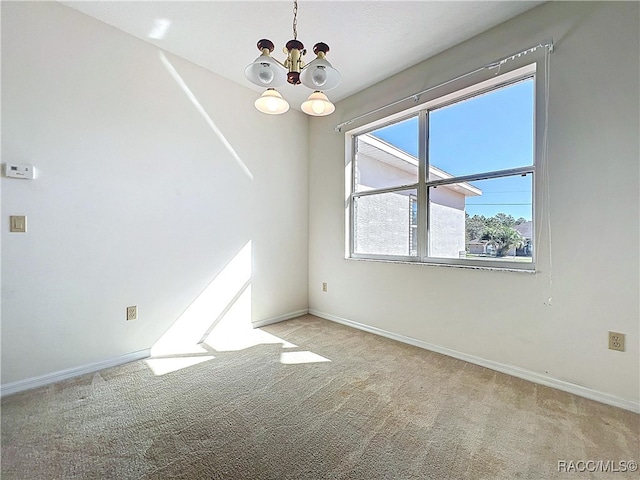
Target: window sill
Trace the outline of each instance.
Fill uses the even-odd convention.
[[[423,262],[400,260],[379,259],[369,258],[363,258],[345,257],[345,260],[351,261],[364,262],[389,263],[395,264],[414,265],[432,267],[455,268],[473,270],[498,271],[503,272],[509,272],[531,274],[535,274],[537,273],[535,269],[522,269],[506,267],[479,265],[464,265],[429,262]]]

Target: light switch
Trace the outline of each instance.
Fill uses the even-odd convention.
[[[10,216],[10,232],[26,233],[26,216]]]

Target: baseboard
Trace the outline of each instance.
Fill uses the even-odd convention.
[[[257,328],[280,322],[301,316],[309,313],[309,309],[304,309],[284,314],[279,316],[261,320],[251,322],[253,327],[253,328]]]
[[[395,340],[442,354],[516,377],[563,391],[640,414],[640,403],[628,400],[606,393],[544,375],[517,367],[496,362],[460,352],[374,327],[315,310],[310,308],[309,313],[318,317]]]
[[[2,397],[39,387],[54,383],[85,374],[90,373],[142,359],[146,358],[150,356],[150,349],[140,350],[103,361],[59,371],[43,375],[5,384],[0,386],[0,396]]]

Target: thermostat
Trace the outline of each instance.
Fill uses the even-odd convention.
[[[11,178],[30,179],[34,179],[35,175],[35,168],[31,165],[21,164],[17,164],[5,163],[5,176]]]

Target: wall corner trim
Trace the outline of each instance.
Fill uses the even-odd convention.
[[[62,370],[39,376],[4,384],[0,386],[0,396],[2,397],[58,382],[64,380],[116,366],[150,357],[150,349],[145,349],[139,351],[133,352],[102,361],[86,365]]]
[[[256,321],[252,321],[253,328],[257,328],[266,326],[272,324],[295,318],[309,313],[309,309],[304,309],[292,312],[291,312],[278,316]]]
[[[503,364],[460,352],[402,335],[319,311],[310,308],[309,313],[318,317],[371,333],[385,337],[431,351],[442,354],[487,368],[535,383],[543,385],[616,407],[631,411],[640,414],[640,402],[624,399],[614,395],[540,374],[536,372],[509,365]]]

